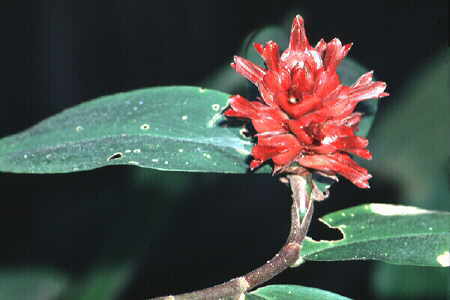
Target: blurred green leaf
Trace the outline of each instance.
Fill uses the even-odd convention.
[[[61,173],[93,169],[109,165],[134,165],[162,170],[173,170],[208,172],[245,173],[248,167],[245,161],[253,144],[239,133],[240,128],[222,127],[218,125],[223,119],[221,112],[226,106],[229,95],[221,92],[193,87],[158,87],[107,96],[76,106],[52,117],[21,133],[0,140],[0,170],[11,172],[38,173]]]
[[[247,80],[243,77],[236,73],[230,65],[231,59],[230,61],[224,65],[220,67],[203,80],[199,85],[206,88],[219,90],[231,94],[244,94],[243,91],[245,91],[247,87]]]
[[[373,286],[377,296],[381,299],[447,299],[450,291],[450,276],[448,268],[428,268],[409,266],[397,266],[381,264],[374,269],[373,279],[374,278]],[[387,268],[381,267],[386,266]]]
[[[381,115],[371,139],[371,145],[374,155],[374,160],[366,164],[377,173],[399,183],[405,203],[432,209],[448,210],[450,206],[450,193],[448,179],[449,152],[450,148],[449,127],[449,114],[450,108],[448,79],[450,50],[447,49],[441,53],[428,65],[409,81],[405,85],[400,95],[387,98],[392,109]]]
[[[370,169],[374,170],[375,175],[400,186],[400,202],[409,205],[414,205],[437,210],[450,210],[449,171],[449,141],[448,131],[450,124],[448,114],[450,110],[448,78],[449,62],[449,49],[446,48],[424,66],[417,66],[417,71],[408,75],[400,92],[386,99],[387,110],[383,113],[378,115],[378,120],[372,134],[371,145],[374,155],[374,160],[368,164]],[[414,297],[423,298],[443,299],[448,295],[450,288],[450,273],[446,270],[431,268],[403,267],[381,264],[377,264],[374,269],[373,286],[377,294],[384,298],[397,299],[401,298],[410,299]]]
[[[68,280],[64,275],[56,271],[44,268],[31,267],[28,269],[21,268],[15,269],[8,269],[0,271],[0,299],[17,300],[49,300],[58,299],[64,289],[67,285]]]
[[[377,260],[394,264],[441,267],[450,265],[450,254],[449,250],[450,240],[450,213],[425,210],[410,206],[405,206],[373,203],[361,205],[331,213],[323,217],[321,221],[332,228],[337,228],[343,233],[343,239],[334,241],[315,241],[309,238],[305,240],[302,248],[301,255],[304,260],[333,261],[340,260]]]
[[[346,300],[351,299],[346,297],[327,291],[315,288],[307,287],[296,285],[268,285],[270,286],[261,287],[250,293],[246,294],[245,299],[248,300],[294,300],[298,299],[307,300],[314,300],[318,299],[325,300]]]
[[[129,263],[102,265],[95,263],[92,270],[81,280],[72,283],[67,290],[64,291],[64,300],[109,300],[118,299],[120,294],[131,280],[133,273],[137,266],[135,262],[133,263]],[[135,257],[130,257],[130,260],[137,260],[139,256]]]

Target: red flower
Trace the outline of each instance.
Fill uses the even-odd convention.
[[[350,153],[370,160],[373,156],[366,148],[369,140],[355,135],[362,117],[361,113],[355,112],[356,105],[363,100],[387,96],[385,82],[372,82],[372,72],[365,73],[351,86],[342,85],[336,69],[351,48],[352,44],[342,45],[338,38],[326,43],[322,38],[315,47],[311,47],[306,36],[303,20],[298,14],[293,21],[289,46],[280,56],[278,45],[271,40],[264,46],[255,42],[254,46],[265,62],[267,70],[241,57],[236,56],[231,66],[239,73],[256,85],[262,97],[256,101],[250,101],[238,95],[231,97],[230,108],[225,112],[225,116],[250,119],[257,133],[257,142],[252,151],[253,159],[249,165],[252,170],[258,167],[264,162],[270,159],[274,162],[274,172],[286,172],[291,166],[298,165],[305,168],[318,170],[323,174],[330,176],[340,174],[359,187],[368,189],[371,176],[368,171],[352,160]]]

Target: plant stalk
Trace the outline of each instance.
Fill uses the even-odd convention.
[[[155,300],[189,300],[212,299],[244,299],[246,292],[266,282],[290,267],[298,266],[302,261],[300,254],[302,242],[306,236],[313,214],[312,184],[309,175],[293,175],[287,175],[288,182],[291,188],[292,192],[291,221],[290,233],[285,244],[273,258],[258,268],[242,276],[233,279],[224,283],[208,288],[192,292],[176,295],[153,298]]]

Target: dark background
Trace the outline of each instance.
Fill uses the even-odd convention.
[[[448,1],[273,1],[268,3],[248,1],[10,1],[0,3],[1,75],[0,137],[16,133],[63,109],[102,95],[149,86],[164,85],[196,85],[233,57],[250,31],[269,24],[286,23],[298,12],[305,18],[309,38],[313,44],[323,36],[328,41],[336,36],[346,43],[354,41],[351,56],[370,69],[375,69],[377,77],[387,82],[389,94],[396,95],[410,77],[448,45]],[[71,299],[135,299],[189,291],[222,282],[251,270],[271,257],[284,242],[289,224],[289,190],[269,176],[164,173],[127,167],[109,167],[88,172],[60,175],[38,175],[0,174],[1,199],[0,210],[0,297],[2,273],[13,284],[28,276],[31,286],[55,293]],[[295,270],[289,270],[270,282],[299,284],[321,288],[359,299],[376,298],[370,279],[375,263],[367,262],[310,263]],[[372,191],[360,190],[344,180],[333,187],[330,199],[318,205],[317,216],[365,202],[400,202],[399,188],[383,176],[371,179]],[[338,238],[337,233],[315,221],[311,235],[317,238]],[[381,113],[394,109],[403,100],[393,97],[382,100]],[[25,299],[56,299],[51,296],[39,298],[31,288]]]

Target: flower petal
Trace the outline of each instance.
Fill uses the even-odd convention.
[[[373,156],[367,148],[368,140],[356,135],[363,114],[354,110],[360,101],[387,96],[385,82],[373,81],[373,72],[364,73],[351,87],[342,84],[336,70],[351,48],[352,44],[343,45],[337,37],[328,43],[321,39],[313,49],[308,42],[302,17],[295,16],[292,26],[289,47],[279,56],[279,45],[271,40],[264,45],[257,43],[253,45],[265,62],[267,69],[262,68],[241,57],[235,57],[233,67],[258,87],[261,97],[260,101],[249,101],[237,95],[231,98],[230,107],[224,114],[230,116],[250,119],[256,131],[257,142],[252,151],[253,159],[249,165],[252,170],[271,158],[274,164],[274,173],[291,171],[298,168],[291,168],[293,162],[299,162],[301,169],[310,168],[331,176],[342,175],[361,188],[369,188],[368,181],[371,177],[367,170],[357,164],[349,154],[353,154],[369,160]]]
[[[303,51],[310,48],[310,45],[307,38],[303,18],[299,15],[297,15],[294,19],[291,29],[291,32],[289,45],[288,49],[291,51]]]
[[[264,136],[258,137],[258,144],[253,148],[252,152],[252,156],[257,160],[265,161],[269,159],[272,159],[276,165],[284,166],[285,165],[289,165],[299,154],[302,148],[297,140],[294,135],[290,134],[280,134],[282,135],[268,136]]]
[[[352,183],[361,188],[369,188],[368,180],[372,177],[366,170],[358,165],[346,154],[334,153],[335,154],[323,155],[307,155],[298,159],[298,162],[303,166],[319,170],[326,172],[332,172],[337,173],[341,175],[351,181]]]
[[[256,101],[249,101],[240,95],[236,95],[230,98],[230,103],[231,109],[225,110],[225,115],[229,117],[247,118],[251,120],[254,127],[257,132],[286,132],[284,121],[288,119],[286,115],[278,109],[273,108]]]
[[[254,45],[257,50],[265,62],[268,69],[278,71],[279,69],[279,58],[280,60],[279,48],[278,44],[272,41],[266,42],[266,46],[261,49],[259,45]]]
[[[319,41],[314,48],[315,48],[315,50],[321,55],[319,56],[323,56],[323,54],[327,47],[327,44],[323,38],[319,40]]]
[[[234,61],[235,62],[230,65],[240,74],[256,85],[263,80],[263,76],[266,74],[265,70],[252,62],[244,58],[238,56],[234,56]]]
[[[348,53],[351,47],[352,47],[352,43],[342,46],[340,39],[334,38],[332,41],[327,44],[327,47],[325,51],[324,61],[324,65],[327,70],[335,72],[338,66]]]

